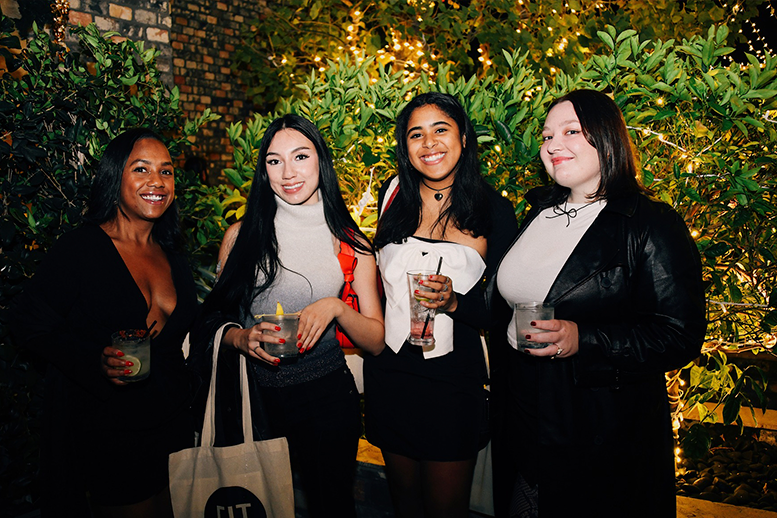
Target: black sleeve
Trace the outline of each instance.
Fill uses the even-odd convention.
[[[78,303],[82,290],[90,279],[82,273],[90,269],[88,264],[84,264],[83,257],[90,252],[84,249],[86,243],[72,234],[66,234],[55,243],[16,299],[11,310],[11,332],[19,344],[32,352],[40,359],[54,366],[66,377],[99,398],[108,399],[111,389],[100,368],[100,352],[105,344],[93,344],[88,329],[81,333],[71,325],[71,315],[84,309]]]
[[[701,264],[697,248],[682,218],[673,210],[662,204],[663,210],[652,210],[642,215],[638,234],[631,241],[636,258],[633,294],[627,318],[617,322],[578,322],[580,349],[575,358],[576,375],[580,378],[593,378],[599,373],[614,369],[643,373],[663,372],[682,367],[699,355],[706,331],[705,298],[701,272]]]

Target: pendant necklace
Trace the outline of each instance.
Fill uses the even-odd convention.
[[[571,220],[577,216],[578,212],[598,202],[598,200],[586,204],[578,208],[574,208],[574,207],[567,209],[568,200],[565,200],[564,207],[562,208],[558,205],[554,205],[552,208],[554,215],[550,216],[544,216],[548,219],[554,219],[563,215],[567,216],[567,223],[566,227],[569,227]]]
[[[434,197],[437,202],[442,201],[444,197],[443,193],[441,192],[451,188],[453,184],[450,185],[441,189],[436,189],[430,186],[423,180],[422,179],[422,183],[429,189],[435,191]]]

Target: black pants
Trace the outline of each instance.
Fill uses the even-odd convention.
[[[264,387],[260,389],[273,435],[288,437],[292,469],[300,475],[309,513],[312,518],[345,517],[355,517],[353,486],[356,467],[356,456],[361,428],[359,397],[351,372],[344,366],[321,378],[308,382],[280,388]]]

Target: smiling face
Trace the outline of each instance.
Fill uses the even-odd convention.
[[[584,203],[591,200],[586,197],[594,194],[598,189],[601,177],[599,156],[596,149],[588,141],[583,133],[579,119],[571,102],[565,101],[554,106],[548,114],[542,134],[543,140],[540,155],[547,172],[556,183],[571,190],[569,203]]]
[[[293,129],[284,129],[276,133],[269,147],[265,160],[265,165],[272,190],[287,203],[294,205],[310,205],[318,202],[319,170],[319,159],[318,154],[313,143],[300,132]]]
[[[136,142],[125,164],[122,174],[119,207],[124,215],[131,220],[154,221],[161,217],[174,200],[174,169],[170,155],[165,145],[161,142],[152,138],[144,138]]]
[[[439,189],[452,184],[455,171],[461,157],[464,143],[458,126],[454,120],[438,107],[430,104],[416,108],[410,116],[406,135],[408,155],[410,161],[413,166],[424,178],[427,183]]]

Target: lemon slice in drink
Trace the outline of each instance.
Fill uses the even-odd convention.
[[[278,301],[276,305],[276,310],[275,314],[278,315],[284,315],[284,310],[280,302]]]
[[[129,355],[125,355],[123,360],[127,361],[132,362],[133,366],[125,366],[125,369],[131,371],[127,374],[124,376],[131,377],[137,375],[141,369],[141,361],[136,357]]]

